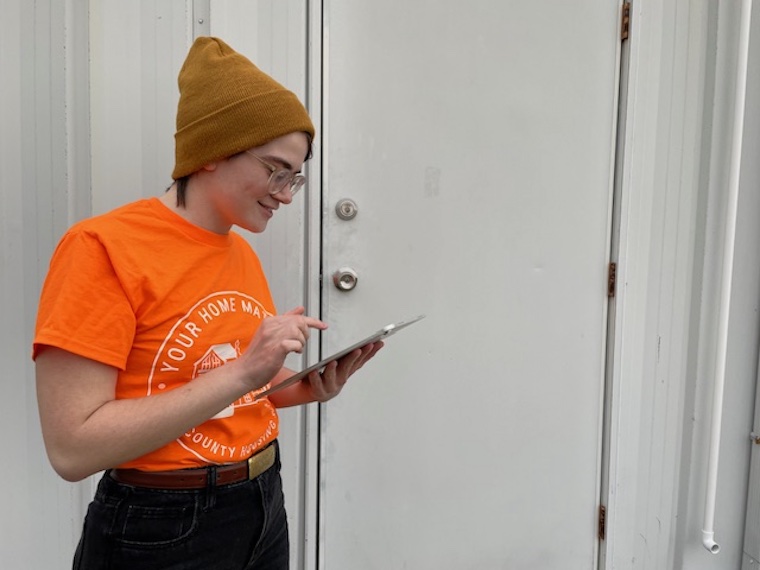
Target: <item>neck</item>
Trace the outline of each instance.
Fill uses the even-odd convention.
[[[159,199],[166,207],[181,217],[193,224],[209,231],[219,234],[227,234],[231,228],[218,226],[206,213],[210,210],[204,207],[197,199],[193,199],[189,190],[189,183],[185,193],[184,206],[179,206],[177,199],[177,186],[176,181]]]

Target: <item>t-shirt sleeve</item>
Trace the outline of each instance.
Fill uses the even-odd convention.
[[[42,345],[54,346],[70,352],[123,370],[134,340],[136,319],[130,302],[106,249],[97,236],[82,230],[73,230],[64,236],[55,251],[43,287],[38,311],[32,358],[36,358]]]

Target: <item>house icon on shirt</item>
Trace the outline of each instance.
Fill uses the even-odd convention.
[[[228,362],[237,358],[241,353],[239,347],[239,341],[236,341],[234,346],[230,343],[212,345],[200,359],[195,362],[193,372],[193,379],[199,376],[223,365]],[[234,405],[231,404],[210,419],[218,419],[230,417],[234,414]]]

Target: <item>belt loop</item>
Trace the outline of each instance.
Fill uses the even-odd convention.
[[[207,512],[215,507],[216,497],[217,473],[217,469],[216,465],[212,465],[207,468],[207,483],[206,487],[204,512]]]

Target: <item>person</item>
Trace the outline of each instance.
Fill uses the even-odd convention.
[[[301,352],[312,330],[323,331],[327,325],[298,307],[278,315],[259,261],[251,247],[232,227],[262,233],[279,207],[289,205],[305,181],[300,169],[310,156],[315,127],[296,96],[218,38],[200,37],[193,44],[180,71],[173,183],[164,194],[132,203],[73,225],[57,245],[41,294],[33,350],[41,425],[48,458],[59,476],[74,482],[104,470],[87,513],[72,567],[79,569],[287,569],[289,545],[280,471],[277,408],[329,400],[339,393],[349,378],[378,352],[383,343],[369,344],[267,398],[256,395],[293,374],[283,366],[287,354]]]

